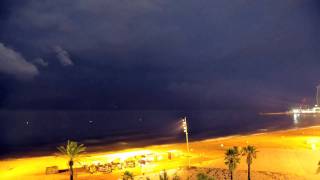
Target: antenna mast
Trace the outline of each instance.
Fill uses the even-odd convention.
[[[319,101],[320,89],[320,85],[318,85],[317,88],[316,101],[316,105],[319,106]]]

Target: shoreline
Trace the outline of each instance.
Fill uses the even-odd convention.
[[[141,140],[134,139],[126,141],[117,141],[110,143],[104,142],[103,138],[99,139],[88,139],[78,142],[85,145],[89,147],[89,153],[96,153],[110,151],[121,151],[130,148],[140,148],[152,146],[170,145],[183,143],[185,141],[173,136],[168,136],[166,137],[162,137],[155,139],[139,139]],[[7,153],[0,155],[0,161],[10,159],[14,159],[35,157],[50,156],[56,153],[56,146],[62,145],[66,142],[60,143],[55,143],[40,145],[35,147],[19,148],[20,150]],[[292,131],[307,129],[320,128],[320,125],[312,125],[314,126],[300,127],[281,129],[272,130],[264,129],[259,129],[255,131],[251,132],[242,133],[223,136],[210,137],[206,137],[190,138],[189,141],[190,143],[199,142],[209,142],[223,140],[227,140],[233,138],[249,136],[254,136],[267,134],[280,133],[284,133]],[[84,142],[96,141],[98,143],[86,143]],[[105,148],[102,151],[101,148]],[[20,152],[26,152],[24,154]],[[264,132],[258,132],[263,131]]]

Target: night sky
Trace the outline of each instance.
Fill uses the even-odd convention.
[[[256,109],[284,110],[306,98],[306,103],[313,104],[316,85],[320,82],[320,0],[236,0],[232,1],[204,0],[84,0],[38,0],[23,1],[7,0],[0,3],[0,109],[21,110],[151,110]]]

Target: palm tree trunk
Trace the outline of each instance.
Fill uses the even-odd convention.
[[[248,180],[252,179],[251,178],[250,176],[251,172],[251,168],[249,163],[248,165]]]
[[[251,168],[249,163],[248,165],[248,180],[252,179],[251,178],[250,173],[251,175]]]
[[[71,160],[70,159],[69,164],[70,176],[70,180],[73,180],[73,161]]]

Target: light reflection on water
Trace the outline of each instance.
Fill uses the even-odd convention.
[[[294,127],[305,127],[319,125],[320,123],[320,114],[301,114],[295,113],[289,116],[293,117],[292,118],[292,120]]]
[[[293,114],[293,122],[296,126],[299,122],[300,114],[295,114],[297,113]]]

